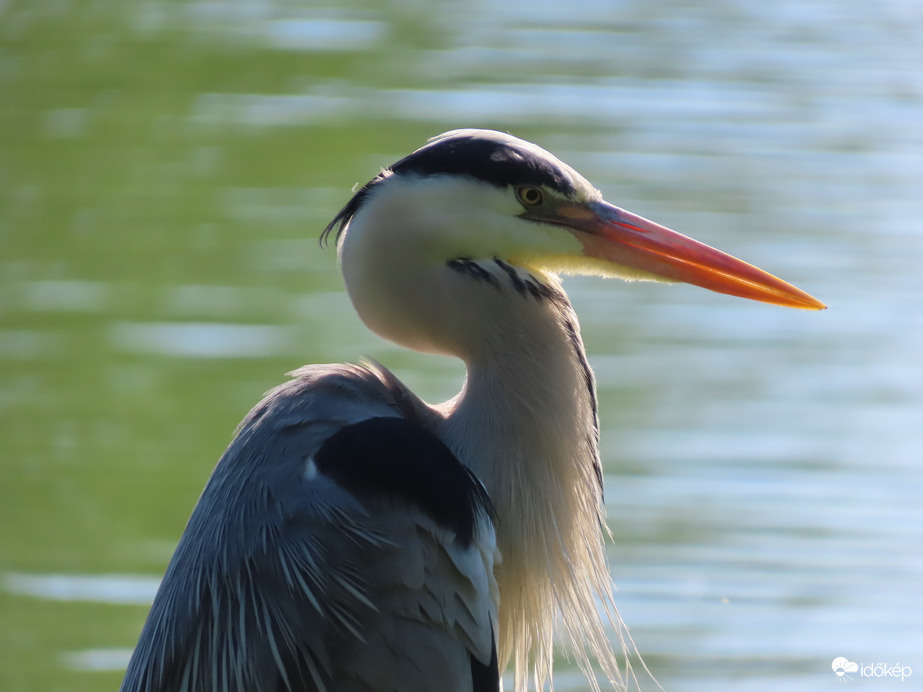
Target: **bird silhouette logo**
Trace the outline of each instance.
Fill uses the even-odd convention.
[[[857,673],[859,667],[857,663],[850,661],[844,657],[837,657],[832,662],[832,667],[833,671],[838,678],[844,682],[853,679],[852,673]]]

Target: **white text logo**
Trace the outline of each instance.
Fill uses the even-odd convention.
[[[856,663],[844,657],[837,657],[832,662],[832,670],[841,681],[846,682],[855,678],[857,672],[860,678],[892,679],[903,681],[912,675],[911,667],[898,664],[878,663],[872,664]]]

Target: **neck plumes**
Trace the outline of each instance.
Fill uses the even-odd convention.
[[[599,463],[595,384],[585,357],[575,314],[554,277],[512,268],[502,261],[478,265],[497,279],[503,300],[496,299],[482,317],[483,347],[467,359],[468,377],[461,395],[446,404],[442,438],[483,482],[498,512],[497,537],[503,561],[495,568],[501,596],[500,631],[501,662],[513,661],[518,689],[523,689],[530,673],[538,690],[551,669],[553,625],[560,616],[569,642],[583,665],[590,665],[584,653],[587,644],[613,678],[618,676],[596,602],[611,606],[609,577],[604,556],[601,475]]]
[[[500,590],[499,652],[501,667],[513,661],[517,690],[524,690],[530,676],[539,690],[551,671],[553,629],[559,617],[576,659],[586,672],[590,671],[589,649],[613,681],[620,675],[608,642],[604,621],[612,622],[619,637],[623,630],[612,602],[603,546],[601,472],[599,467],[595,385],[585,357],[576,317],[555,276],[498,259],[478,248],[496,243],[506,224],[524,223],[497,213],[483,219],[476,216],[490,192],[473,186],[478,205],[459,198],[460,184],[427,183],[429,206],[417,204],[411,185],[394,180],[387,191],[372,197],[349,225],[339,244],[341,264],[350,298],[366,325],[383,337],[416,350],[460,357],[469,368],[465,388],[456,398],[436,408],[435,433],[479,476],[497,510],[497,537],[502,559],[495,572]],[[490,229],[456,238],[455,228]],[[498,192],[495,207],[507,203]]]

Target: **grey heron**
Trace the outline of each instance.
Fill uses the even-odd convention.
[[[606,563],[596,388],[574,311],[561,285],[559,273],[685,282],[736,296],[797,308],[822,309],[823,303],[766,272],[606,202],[585,178],[547,151],[505,133],[460,129],[439,135],[359,188],[323,233],[335,236],[346,289],[362,321],[377,334],[411,349],[461,358],[468,378],[457,397],[436,406],[425,404],[384,367],[374,364],[305,366],[271,392],[246,416],[203,490],[163,578],[121,686],[124,692],[408,691],[497,691],[503,671],[511,667],[515,690],[540,689],[551,678],[553,639],[568,647],[594,686],[593,658],[617,685],[623,680],[607,634],[610,625],[622,636]]]

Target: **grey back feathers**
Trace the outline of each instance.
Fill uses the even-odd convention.
[[[164,577],[122,686],[123,692],[227,690],[241,692],[382,690],[400,680],[402,690],[431,690],[433,680],[454,681],[445,690],[496,692],[499,686],[494,630],[497,619],[497,589],[493,574],[495,543],[491,505],[480,482],[415,418],[425,407],[388,372],[373,366],[313,366],[297,371],[296,378],[272,391],[245,419],[208,482]]]
[[[212,474],[168,568],[124,680],[122,692],[342,692],[384,690],[458,692],[497,692],[500,672],[510,666],[516,692],[541,687],[551,678],[556,631],[592,684],[591,654],[614,682],[622,676],[608,640],[607,622],[622,637],[621,623],[613,605],[602,537],[604,528],[596,393],[575,314],[556,276],[526,262],[515,250],[538,236],[548,252],[573,247],[560,228],[529,212],[510,187],[539,186],[547,193],[548,207],[585,204],[599,195],[577,172],[536,146],[501,133],[462,129],[442,135],[382,172],[353,195],[321,237],[336,231],[346,285],[360,318],[379,335],[418,350],[459,356],[469,373],[459,396],[430,408],[386,370],[376,366],[311,366],[272,392],[250,412]]]

